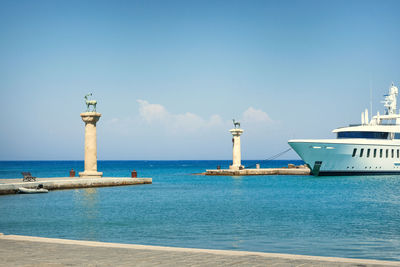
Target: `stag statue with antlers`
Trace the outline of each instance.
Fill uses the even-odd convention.
[[[88,93],[90,94],[85,95],[85,101],[87,108],[86,112],[90,112],[90,106],[92,106],[93,107],[92,112],[96,112],[96,108],[97,102],[96,100],[89,100],[88,97],[93,95],[91,94],[93,93]]]
[[[240,122],[239,121],[235,121],[235,119],[231,120],[233,121],[234,128],[236,129],[240,128]]]

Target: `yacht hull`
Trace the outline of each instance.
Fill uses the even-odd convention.
[[[361,175],[379,175],[400,174],[400,141],[393,141],[385,140],[372,142],[366,139],[348,139],[344,140],[336,139],[327,139],[325,140],[289,140],[289,144],[310,168],[314,176],[322,176]]]

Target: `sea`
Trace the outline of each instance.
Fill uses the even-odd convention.
[[[47,194],[21,194],[0,196],[0,232],[7,234],[151,245],[196,248],[249,251],[388,260],[400,260],[400,176],[361,176],[339,177],[289,176],[246,176],[240,177],[195,175],[209,169],[214,169],[219,165],[223,168],[228,168],[230,160],[199,161],[179,160],[173,161],[98,161],[98,170],[103,172],[105,177],[130,177],[131,171],[136,170],[139,177],[153,177],[153,184],[145,185],[51,191]],[[0,178],[22,178],[21,171],[29,171],[36,177],[67,177],[71,169],[83,171],[83,161],[0,161]],[[289,163],[300,164],[304,162],[293,160],[278,160],[274,161],[241,161],[246,167],[259,163],[264,167],[284,167]]]

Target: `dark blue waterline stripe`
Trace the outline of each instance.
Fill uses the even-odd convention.
[[[400,175],[400,170],[398,171],[320,171],[318,176],[347,176],[366,175]]]

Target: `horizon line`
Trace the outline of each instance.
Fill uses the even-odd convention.
[[[101,160],[97,160],[98,162],[103,161],[232,161],[232,159],[139,159],[120,159],[122,160],[116,159],[105,159]],[[0,158],[0,162],[21,161],[80,161],[84,162],[84,159],[77,160],[73,159],[57,159],[53,160],[49,159],[21,159],[1,160]],[[273,161],[286,160],[284,161],[294,160],[303,161],[300,159],[275,159],[271,160],[261,159],[247,159],[241,161],[257,161],[255,160],[264,161]]]

